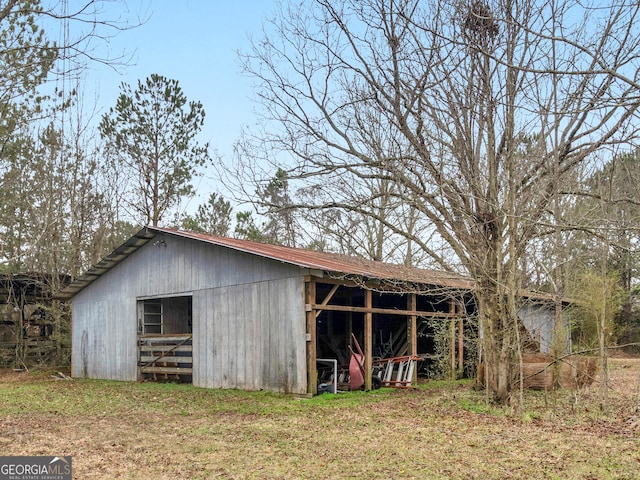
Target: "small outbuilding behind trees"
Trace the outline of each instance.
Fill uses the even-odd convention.
[[[44,364],[61,367],[66,365],[65,358],[68,362],[69,347],[68,313],[60,303],[53,298],[57,290],[69,283],[69,277],[62,275],[56,277],[45,273],[0,273],[0,367],[24,368]]]
[[[444,362],[453,371],[465,369],[465,358],[475,365],[477,354],[470,339],[477,336],[476,311],[472,281],[454,274],[388,264],[350,257],[156,227],[145,227],[62,291],[72,304],[72,376],[130,381],[171,375],[205,388],[265,389],[296,394],[317,393],[318,359],[334,359],[341,364],[347,362],[354,337],[364,350],[365,388],[370,389],[373,357],[419,356],[425,365],[434,367],[435,355],[443,338],[449,343]],[[554,310],[539,299],[528,305],[522,319],[528,342],[545,351],[554,329]]]

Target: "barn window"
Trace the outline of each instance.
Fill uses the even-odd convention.
[[[141,329],[143,334],[162,334],[163,326],[162,303],[161,299],[153,299],[142,302],[143,310],[142,322]]]

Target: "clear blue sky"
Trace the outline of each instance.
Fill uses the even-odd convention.
[[[242,126],[253,122],[251,79],[241,75],[235,50],[248,51],[248,35],[259,37],[264,18],[274,12],[277,4],[276,0],[146,0],[144,12],[150,17],[145,24],[132,30],[121,32],[109,40],[109,47],[113,54],[126,50],[135,53],[134,64],[119,68],[120,74],[104,66],[93,66],[86,80],[85,89],[88,97],[93,99],[93,91],[98,92],[97,105],[100,115],[115,103],[122,81],[135,87],[139,79],[144,79],[154,72],[178,80],[188,99],[202,102],[207,113],[202,137],[227,160],[230,160],[232,143],[238,136]],[[141,2],[129,0],[129,8],[136,9]]]

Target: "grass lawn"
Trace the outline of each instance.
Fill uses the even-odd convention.
[[[56,380],[44,373],[0,372],[0,455],[72,455],[74,478],[87,479],[129,478],[134,479],[258,478],[463,479],[640,479],[640,359],[611,359],[611,382],[605,403],[599,383],[581,391],[525,392],[526,411],[519,412],[487,406],[482,393],[472,391],[467,383],[426,383],[411,391],[384,389],[369,393],[325,394],[305,401],[274,393],[207,390],[187,385],[151,383],[128,383],[88,380]]]

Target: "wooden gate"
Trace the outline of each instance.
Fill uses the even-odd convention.
[[[182,335],[138,335],[139,357],[139,370],[142,377],[157,380],[163,380],[174,379],[182,381],[191,381],[193,361],[192,352],[192,335],[187,333]]]

